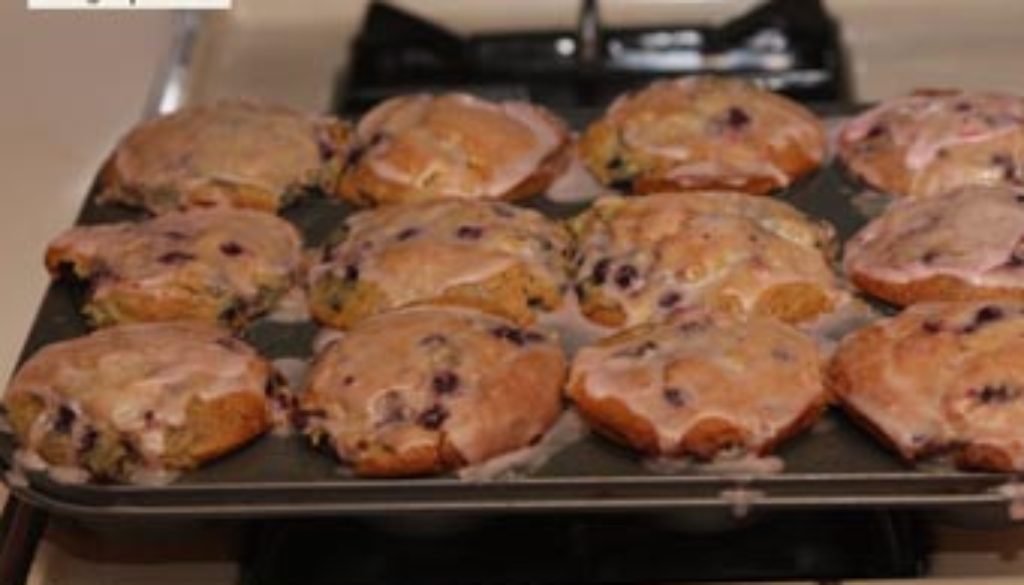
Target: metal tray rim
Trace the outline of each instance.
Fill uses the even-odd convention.
[[[898,507],[903,508],[972,508],[1007,505],[1011,498],[997,489],[1016,480],[1014,475],[951,471],[925,472],[909,469],[883,472],[802,472],[755,476],[669,475],[580,475],[569,477],[524,477],[506,481],[471,482],[449,477],[406,480],[320,479],[315,482],[279,481],[197,483],[160,486],[82,484],[69,486],[29,474],[27,486],[5,474],[3,480],[16,497],[54,512],[83,517],[164,517],[175,516],[217,518],[260,517],[300,515],[550,511],[730,508],[734,506],[719,490],[742,489],[755,494],[749,505],[771,509]],[[168,96],[180,95],[185,79],[189,44],[194,42],[196,21],[185,20],[165,71],[156,80],[143,114],[154,115],[169,103]],[[11,468],[13,452],[0,448],[0,467]],[[282,499],[273,502],[268,496],[286,493],[306,496],[302,501]],[[437,493],[456,488],[460,497],[439,498]],[[854,108],[820,108],[825,113],[847,113]],[[94,186],[83,206],[83,214],[93,198]]]

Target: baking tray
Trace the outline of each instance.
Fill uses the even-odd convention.
[[[782,473],[756,476],[700,472],[661,475],[651,472],[636,454],[591,434],[564,448],[534,472],[522,477],[472,482],[452,476],[408,479],[359,479],[343,474],[337,462],[312,448],[299,436],[267,436],[166,486],[62,484],[41,473],[3,474],[13,494],[51,512],[86,517],[218,517],[247,518],[306,515],[426,513],[449,514],[530,511],[579,511],[704,510],[742,515],[754,510],[885,508],[911,508],[950,511],[985,508],[1004,520],[1013,508],[1013,476],[989,473],[966,473],[942,466],[911,467],[905,464],[834,409],[812,430],[784,444],[777,454],[786,463]],[[832,164],[778,196],[811,215],[830,221],[844,240],[866,221],[850,200],[862,189]],[[76,292],[64,282],[49,286],[23,351],[21,362],[45,344],[86,334],[86,326],[76,310]],[[284,323],[262,320],[246,329],[243,336],[269,358],[308,357],[317,328],[311,323]],[[283,216],[301,229],[309,246],[319,245],[353,208],[322,196],[313,196],[284,211]],[[144,214],[123,208],[96,205],[94,187],[77,221],[83,225],[142,218]],[[554,217],[569,217],[584,208],[585,204],[563,205],[538,197],[523,203]],[[0,465],[10,471],[15,448],[12,435],[0,432]],[[561,113],[574,127],[580,127],[597,112],[581,110]],[[835,115],[837,110],[816,108],[825,115]]]

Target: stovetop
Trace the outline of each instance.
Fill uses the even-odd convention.
[[[911,577],[925,574],[929,539],[922,520],[912,513],[867,512],[793,513],[742,520],[727,528],[713,520],[702,524],[693,514],[526,515],[453,518],[430,517],[351,520],[323,519],[270,522],[254,530],[243,555],[242,584],[251,585],[283,583],[373,585],[477,585],[658,583],[688,581],[811,579],[816,580]]]
[[[752,79],[768,88],[804,101],[848,103],[851,97],[839,27],[818,0],[767,0],[748,12],[714,27],[703,23],[670,23],[648,28],[610,28],[603,26],[598,0],[581,0],[577,29],[464,36],[385,3],[373,3],[368,10],[362,28],[353,45],[353,55],[347,75],[339,79],[332,107],[344,115],[364,110],[380,100],[410,92],[464,90],[487,97],[528,99],[555,109],[595,107],[609,103],[617,94],[645,85],[657,77],[702,74],[725,74]]]
[[[728,531],[713,523],[708,526],[648,515],[515,515],[437,522],[432,518],[354,521],[306,520],[267,522],[251,533],[243,563],[243,583],[404,583],[611,583],[711,579],[902,577],[920,575],[924,568],[929,539],[921,521],[910,513],[883,512],[790,514],[731,524]],[[548,106],[578,125],[580,112],[593,113],[620,94],[664,76],[714,74],[742,76],[806,102],[845,104],[851,100],[839,30],[818,0],[769,0],[747,13],[718,26],[678,23],[646,28],[607,28],[602,25],[597,0],[582,0],[577,29],[463,36],[386,4],[372,4],[354,44],[348,74],[338,80],[332,107],[336,112],[352,116],[389,97],[414,92],[463,90],[494,99],[526,99]]]

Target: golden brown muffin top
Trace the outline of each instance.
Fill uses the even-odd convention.
[[[769,176],[778,187],[788,185],[792,178],[777,160],[788,148],[800,151],[803,158],[818,162],[824,159],[826,142],[823,126],[812,113],[792,100],[761,89],[743,80],[717,77],[688,77],[657,81],[642,90],[624,95],[614,102],[600,122],[616,127],[623,148],[660,159],[658,175],[669,180],[678,177],[695,176],[724,177]]]
[[[678,314],[664,323],[641,325],[582,349],[574,358],[569,385],[573,392],[584,392],[590,400],[614,399],[654,427],[661,453],[675,453],[691,429],[707,419],[721,419],[743,430],[743,445],[755,453],[773,442],[813,405],[824,402],[820,357],[815,341],[795,328],[770,318],[737,319],[724,315],[697,311]]]
[[[889,281],[904,283],[942,275],[956,277],[972,285],[983,287],[1019,287],[1024,285],[1024,195],[1008,188],[975,186],[965,187],[933,197],[898,201],[866,226],[846,244],[844,263],[848,273],[861,273]]]
[[[940,194],[960,186],[974,184],[992,185],[1005,184],[1024,186],[1024,98],[1007,94],[948,90],[918,92],[888,100],[854,118],[844,125],[839,135],[839,154],[851,169],[872,185],[896,195],[929,196]]]
[[[890,439],[907,458],[961,444],[989,444],[1007,452],[1014,468],[1024,469],[1024,359],[1024,304],[1011,302],[952,302],[914,304],[897,316],[874,323],[844,339],[836,353],[834,367],[845,382],[835,388],[842,400]]]
[[[50,243],[47,253],[47,267],[55,273],[63,262],[73,262],[76,273],[91,279],[93,298],[99,299],[129,288],[134,294],[144,289],[155,299],[185,291],[207,291],[213,295],[220,291],[247,298],[260,294],[260,286],[275,281],[284,286],[294,280],[302,259],[301,237],[292,225],[276,216],[256,211],[232,209],[214,209],[167,213],[146,221],[75,227],[66,231]]]
[[[749,310],[763,291],[776,284],[791,282],[813,283],[831,294],[838,294],[837,283],[825,256],[834,232],[826,223],[813,221],[783,202],[767,198],[752,198],[742,193],[701,191],[681,193],[667,193],[631,198],[607,197],[599,199],[590,209],[570,222],[579,239],[577,281],[597,286],[603,295],[620,303],[626,314],[626,325],[638,324],[684,307],[701,305],[707,297],[723,295],[733,298],[741,312]]]
[[[420,306],[385,313],[362,322],[320,353],[313,363],[308,390],[302,398],[305,410],[321,410],[322,414],[311,418],[307,430],[320,428],[331,435],[341,458],[357,459],[361,441],[383,442],[395,451],[438,445],[442,439],[455,447],[466,463],[476,463],[503,452],[529,444],[546,430],[561,411],[560,390],[565,374],[565,358],[557,342],[546,333],[518,327],[503,319],[465,308]]]
[[[539,106],[519,101],[490,102],[468,94],[451,93],[434,96],[421,94],[398,97],[385,101],[366,114],[356,127],[356,137],[363,151],[356,164],[367,167],[381,179],[440,197],[459,198],[500,198],[533,174],[544,161],[559,150],[568,140],[568,131],[558,119]]]
[[[234,187],[254,189],[280,199],[295,190],[315,184],[326,160],[345,149],[343,137],[336,135],[339,123],[278,106],[250,100],[235,99],[191,107],[146,121],[131,130],[117,145],[109,164],[119,182],[104,195],[111,200],[122,200],[117,191],[145,192],[144,202],[155,212],[165,212],[176,208],[203,207],[232,204],[216,188],[218,184]],[[161,191],[167,194],[164,198],[157,196]]]
[[[269,365],[249,346],[233,338],[228,331],[215,326],[193,322],[124,325],[100,330],[83,337],[51,344],[38,351],[18,370],[7,389],[6,398],[25,393],[41,399],[48,407],[34,423],[26,446],[31,450],[44,433],[55,425],[66,425],[75,433],[89,432],[84,425],[72,425],[79,418],[103,422],[132,437],[133,447],[147,460],[156,462],[164,452],[166,430],[185,425],[187,408],[192,400],[209,401],[235,393],[250,393],[262,398],[271,373]]]
[[[458,200],[440,200],[383,207],[354,214],[346,220],[347,233],[343,241],[328,252],[328,260],[312,270],[311,280],[315,280],[325,271],[331,271],[340,277],[356,273],[360,280],[372,283],[396,305],[436,298],[447,289],[463,284],[480,282],[521,263],[533,274],[558,285],[566,284],[566,259],[570,242],[568,232],[536,211],[498,202]]]

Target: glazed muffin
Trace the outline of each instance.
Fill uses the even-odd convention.
[[[817,168],[824,159],[827,141],[824,127],[810,111],[787,98],[759,88],[743,80],[717,77],[689,77],[657,81],[641,91],[624,95],[614,102],[602,118],[590,125],[580,139],[579,150],[590,170],[602,182],[638,194],[691,189],[726,189],[761,195],[782,188]]]
[[[885,213],[871,222],[846,244],[844,261],[847,273],[855,284],[872,295],[900,306],[925,301],[1007,298],[1024,299],[1024,194],[1004,187],[973,186],[960,188],[934,197],[901,200],[890,207]]]
[[[1024,471],[1024,362],[1020,358],[1024,349],[1024,305],[1016,301],[924,303],[911,306],[898,316],[873,324],[843,339],[830,367],[829,386],[851,415],[888,446],[908,461],[939,452],[952,451],[961,467],[1002,471]]]
[[[1024,186],[1024,98],[1005,94],[944,91],[920,91],[884,102],[846,123],[839,135],[838,154],[847,169],[872,187],[894,195],[917,197],[934,196],[968,184]]]
[[[747,452],[759,455],[769,454],[782,441],[814,423],[827,403],[821,375],[821,363],[816,342],[796,329],[771,318],[757,317],[742,319],[700,311],[683,312],[663,323],[642,325],[614,335],[580,351],[573,361],[568,393],[586,419],[601,433],[649,455],[682,456],[710,459],[724,452]]]
[[[351,464],[357,474],[368,476],[408,476],[434,473],[484,461],[536,442],[561,414],[561,390],[566,368],[563,352],[552,337],[537,330],[520,328],[510,321],[467,308],[419,306],[393,311],[364,321],[322,351],[314,360],[307,391],[301,395],[299,411],[306,434],[315,442],[328,445],[340,459]]]
[[[389,206],[352,215],[346,221],[347,233],[339,244],[327,249],[324,262],[310,270],[310,311],[318,321],[344,329],[373,314],[411,304],[428,302],[471,306],[511,318],[524,325],[533,321],[536,312],[557,309],[567,286],[566,265],[571,240],[565,229],[534,211],[492,201],[441,200]]]
[[[355,131],[355,144],[338,195],[360,206],[446,198],[471,199],[518,199],[542,192],[567,165],[571,140],[566,126],[547,110],[539,106],[519,101],[490,102],[467,94],[451,93],[434,96],[421,94],[393,98],[382,103],[362,117]]]
[[[82,310],[92,325],[101,326],[130,322],[193,319],[239,326],[272,307],[280,296],[297,282],[302,259],[301,238],[293,225],[275,216],[251,210],[213,209],[169,213],[143,222],[74,227],[51,242],[46,254],[46,265],[53,275],[71,280],[73,285],[84,282],[87,293]]]
[[[251,348],[216,326],[193,322],[125,325],[97,331],[87,336],[45,346],[19,368],[4,397],[7,414],[20,446],[53,466],[80,468],[100,480],[130,481],[146,475],[191,469],[241,446],[269,429],[271,419],[265,393],[279,383],[269,364]]]
[[[273,212],[285,206],[311,189],[318,187],[331,193],[336,187],[348,149],[349,129],[338,120],[301,113],[279,106],[244,100],[231,100],[191,107],[144,122],[130,131],[117,145],[100,174],[101,201],[141,207],[155,213],[199,207],[225,206],[249,208]]]
[[[826,223],[813,221],[781,201],[730,192],[659,193],[641,198],[606,197],[598,200],[590,209],[572,220],[570,226],[578,240],[574,279],[582,310],[589,319],[611,327],[626,327],[661,318],[680,309],[703,306],[735,314],[748,313],[773,316],[789,322],[805,321],[831,309],[842,295],[828,260],[834,231]]]

